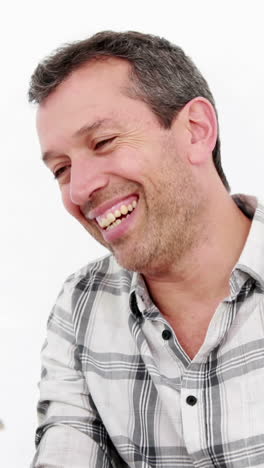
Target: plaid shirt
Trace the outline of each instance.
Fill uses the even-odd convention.
[[[48,321],[47,339],[42,350],[43,366],[38,410],[40,422],[36,437],[37,451],[31,467],[93,468],[124,467],[162,467],[236,468],[264,466],[264,226],[264,207],[258,204],[246,244],[230,279],[230,296],[219,305],[212,319],[204,342],[194,359],[190,360],[178,342],[173,330],[150,299],[142,275],[122,269],[110,254],[84,268],[67,280]],[[254,210],[252,199],[241,196],[236,198],[237,204],[252,218]]]

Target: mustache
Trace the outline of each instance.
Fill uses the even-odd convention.
[[[81,210],[84,214],[92,210],[93,210],[103,203],[107,202],[109,200],[116,198],[121,198],[126,197],[130,195],[135,192],[139,192],[140,185],[135,183],[129,183],[125,184],[114,185],[110,188],[101,189],[93,193],[90,200],[87,201]]]

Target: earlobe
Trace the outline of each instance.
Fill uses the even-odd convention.
[[[216,143],[218,127],[216,115],[215,111],[211,103],[206,99],[202,97],[195,98],[186,105],[186,117],[188,120],[188,128],[190,136],[190,144],[189,159],[192,164],[200,164],[206,161],[211,155]]]

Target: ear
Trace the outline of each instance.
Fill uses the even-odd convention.
[[[194,165],[203,163],[210,157],[215,146],[218,132],[218,127],[216,113],[211,103],[206,99],[202,97],[197,97],[190,101],[184,108],[185,120],[189,134],[189,161]]]

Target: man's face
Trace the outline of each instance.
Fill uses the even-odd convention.
[[[65,207],[90,233],[99,242],[113,252],[118,262],[126,268],[143,272],[166,269],[172,261],[177,261],[195,241],[195,227],[198,218],[199,204],[198,192],[186,153],[188,131],[180,113],[170,130],[163,129],[147,105],[141,101],[128,97],[125,91],[130,85],[128,76],[129,65],[126,61],[112,58],[104,61],[90,62],[67,78],[38,108],[37,124],[41,147],[45,157],[45,162],[57,178]]]

